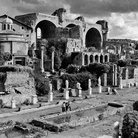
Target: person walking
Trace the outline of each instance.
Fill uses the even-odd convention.
[[[65,112],[66,110],[66,104],[67,103],[63,102],[62,107],[62,112]]]

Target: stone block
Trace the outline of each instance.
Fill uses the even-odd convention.
[[[77,95],[75,89],[70,89],[69,94],[69,96],[76,97]]]

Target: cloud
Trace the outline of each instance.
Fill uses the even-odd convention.
[[[35,12],[39,12],[51,14],[57,9],[61,7],[64,7],[64,0],[11,0],[15,3],[17,4],[14,5],[14,9],[15,8],[19,11],[23,13]]]

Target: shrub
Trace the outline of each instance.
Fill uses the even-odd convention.
[[[48,78],[44,78],[44,75],[43,77],[40,73],[39,75],[35,76],[35,81],[37,93],[37,95],[43,95],[48,94],[49,90],[49,83],[50,83]]]
[[[84,66],[86,65],[82,66],[81,65],[79,72],[87,72],[88,68],[88,66]]]
[[[80,72],[79,71],[79,69],[80,67],[76,65],[72,64],[68,65],[68,66],[66,70],[66,72],[71,74],[72,72],[72,74]]]
[[[79,82],[80,83],[83,90],[86,90],[88,87],[88,79],[91,79],[92,83],[92,86],[96,86],[97,82],[97,80],[96,76],[91,74],[92,73],[86,72],[81,72],[83,73],[71,74],[64,74],[59,78],[61,78],[63,82],[62,86],[65,87],[65,81],[68,80],[69,82],[69,87],[71,88],[75,88],[76,87],[76,83]]]
[[[124,116],[123,120],[122,131],[122,138],[137,138],[138,136],[138,112],[136,111],[132,111],[128,113]]]
[[[118,61],[117,65],[121,67],[126,67],[126,66],[130,65],[131,61],[130,63],[130,60],[118,60]]]
[[[108,73],[110,69],[110,66],[106,64],[96,63],[91,63],[93,64],[89,64],[87,67],[87,71],[93,74],[96,74],[97,75],[97,79],[98,78],[104,74],[104,73]]]
[[[33,71],[32,68],[28,67],[28,66],[14,65],[4,65],[0,66],[0,72],[5,72],[3,73],[8,72],[27,72],[32,75],[33,75]]]
[[[61,68],[65,69],[65,67],[66,69],[68,65],[72,64],[72,59],[71,55],[66,55],[68,54],[64,55],[62,62]]]

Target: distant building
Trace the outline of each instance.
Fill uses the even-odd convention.
[[[7,62],[7,64],[17,64],[26,65],[27,63],[28,52],[28,48],[31,42],[31,35],[30,37],[31,31],[31,27],[29,27],[26,25],[14,19],[13,18],[6,15],[2,15],[4,16],[0,16],[0,51],[1,53],[5,53],[7,52],[11,54],[12,56],[12,60]]]

